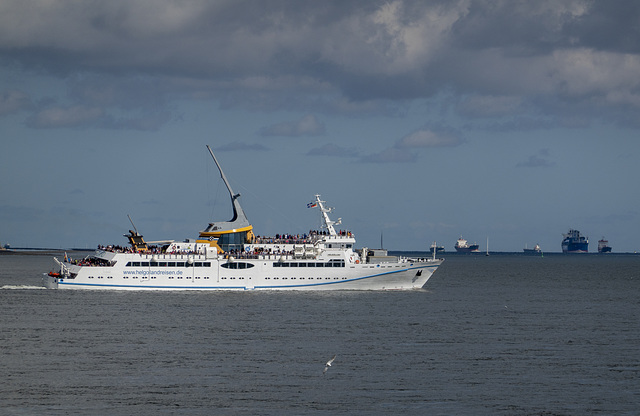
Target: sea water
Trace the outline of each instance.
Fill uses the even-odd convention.
[[[388,414],[444,415],[637,415],[640,411],[640,255],[447,255],[446,260],[422,290],[398,292],[138,292],[41,290],[40,274],[55,267],[50,255],[0,255],[0,415],[298,415],[321,414],[377,415]],[[334,355],[338,356],[324,376],[325,362]]]

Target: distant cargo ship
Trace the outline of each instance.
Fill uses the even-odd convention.
[[[564,238],[562,242],[562,253],[588,253],[588,238],[586,238],[580,234],[580,231],[574,229],[570,229],[568,233],[563,235]]]
[[[608,240],[607,240],[603,237],[602,239],[598,241],[598,252],[601,253],[609,253],[613,250],[612,249],[608,244]]]
[[[479,245],[474,243],[474,244],[469,245],[466,239],[465,239],[461,236],[457,241],[455,245],[455,248],[457,252],[465,253],[478,252],[479,250]]]
[[[525,244],[525,248],[523,249],[524,253],[529,254],[540,254],[542,251],[538,243],[533,247],[535,248],[527,248]]]

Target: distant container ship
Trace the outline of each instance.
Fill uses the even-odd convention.
[[[564,238],[562,242],[562,253],[588,253],[588,239],[581,235],[578,230],[570,229],[568,233],[563,235]]]
[[[474,243],[474,244],[469,245],[466,239],[465,239],[461,236],[457,241],[455,245],[455,248],[457,252],[463,253],[467,253],[478,252],[479,250],[479,245]]]
[[[601,253],[609,253],[613,250],[612,249],[608,244],[610,242],[603,237],[602,239],[598,241],[598,252]]]

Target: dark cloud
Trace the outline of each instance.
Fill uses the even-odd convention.
[[[337,112],[352,109],[381,111],[388,115],[398,112],[409,100],[431,98],[445,90],[458,97],[454,108],[460,117],[495,120],[528,112],[543,116],[554,116],[552,106],[573,106],[602,120],[637,127],[640,107],[640,4],[633,1],[597,2],[586,0],[496,1],[492,0],[414,1],[344,1],[300,2],[291,0],[215,2],[185,1],[132,2],[121,0],[94,3],[66,1],[39,3],[37,20],[30,2],[11,0],[0,3],[0,62],[19,63],[24,70],[68,79],[67,105],[41,110],[29,118],[28,124],[34,127],[96,126],[106,128],[156,129],[163,124],[149,114],[175,113],[170,103],[186,99],[217,100],[222,107],[270,111],[286,109],[309,112]],[[324,126],[317,123],[307,128],[293,121],[265,127],[263,135],[299,136],[324,134]],[[29,107],[28,96],[0,96],[0,115]],[[144,110],[147,114],[130,118],[114,116],[121,110]]]

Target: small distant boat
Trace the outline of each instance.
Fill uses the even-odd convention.
[[[465,239],[461,236],[457,241],[455,245],[455,248],[457,252],[462,253],[466,253],[479,252],[479,245],[475,243],[473,244],[468,244],[467,240]]]
[[[570,229],[568,233],[563,235],[564,238],[561,245],[563,253],[588,253],[588,246],[589,242],[588,239],[581,235],[580,231],[574,229]]]
[[[613,250],[612,249],[608,244],[610,242],[603,237],[602,239],[598,241],[598,253],[609,253]]]
[[[445,247],[443,246],[439,246],[434,243],[430,247],[430,253],[434,254],[434,248],[436,251],[436,253],[441,253],[445,252]]]
[[[533,247],[535,248],[527,248],[526,244],[525,243],[525,248],[523,249],[524,253],[529,254],[538,254],[542,251],[539,245],[540,244],[537,244]]]

